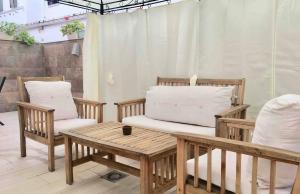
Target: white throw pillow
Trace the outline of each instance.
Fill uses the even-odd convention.
[[[154,86],[147,92],[146,97],[146,109],[145,115],[150,118],[160,120],[191,124],[206,126],[211,127],[215,127],[215,115],[222,112],[231,107],[231,99],[233,91],[233,87],[224,87],[202,86]]]
[[[270,146],[297,152],[300,152],[300,95],[284,95],[277,98],[271,100],[264,105],[259,114],[257,118],[255,129],[253,134],[252,143]],[[297,170],[297,166],[276,162],[276,187],[288,187],[293,185],[295,178]],[[269,187],[270,183],[270,160],[259,159],[258,168],[258,183],[261,188]],[[248,162],[248,175],[251,177],[252,162]]]
[[[40,81],[29,81],[24,83],[27,91],[29,95],[30,102],[34,104],[51,108],[55,109],[54,115],[54,119],[57,120],[77,118],[78,116],[75,103],[74,102],[71,91],[71,85],[69,82],[59,81],[48,82]]]

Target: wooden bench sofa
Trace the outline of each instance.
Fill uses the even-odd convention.
[[[122,102],[114,103],[117,107],[117,113],[118,121],[130,125],[140,127],[156,129],[161,130],[167,132],[174,132],[178,131],[209,135],[214,136],[220,136],[220,130],[219,132],[218,122],[216,122],[216,126],[215,128],[186,124],[164,121],[152,119],[145,116],[145,108],[146,98],[131,100]],[[216,115],[215,114],[216,119],[223,118],[246,118],[246,111],[249,106],[244,104],[245,79],[198,79],[195,85],[202,86],[234,86],[234,91],[232,95],[232,107],[229,109]],[[165,78],[157,77],[157,85],[162,86],[187,86],[191,83],[189,79],[179,78]]]

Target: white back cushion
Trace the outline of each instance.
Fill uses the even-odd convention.
[[[69,82],[59,81],[50,82],[38,81],[29,81],[24,83],[30,99],[30,102],[34,104],[43,106],[55,109],[54,115],[54,119],[57,120],[77,118],[78,116],[75,103],[72,97],[71,89],[71,85]]]
[[[199,125],[211,127],[215,127],[215,115],[231,107],[231,100],[233,89],[233,87],[224,87],[202,86],[154,86],[147,92],[146,97],[146,102],[145,115],[153,119]]]
[[[270,146],[284,149],[292,151],[300,152],[300,95],[285,95],[271,100],[264,105],[259,114],[257,118],[256,125],[253,136],[252,143]],[[293,185],[297,169],[297,167],[293,165],[290,165],[277,162],[276,177],[276,187],[287,187]],[[260,187],[268,187],[270,184],[270,169],[270,160],[259,159],[258,168],[258,182]],[[250,161],[248,169],[249,176],[251,176],[252,163]]]

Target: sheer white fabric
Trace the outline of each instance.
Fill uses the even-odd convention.
[[[300,3],[295,0],[279,0],[275,1],[267,0],[188,0],[179,3],[128,13],[106,15],[97,17],[100,21],[98,37],[101,39],[93,44],[99,44],[100,88],[101,99],[108,103],[105,109],[105,120],[116,119],[116,108],[111,104],[118,101],[140,97],[144,97],[146,91],[150,86],[155,85],[157,76],[174,77],[189,77],[195,74],[200,78],[246,78],[246,103],[251,104],[250,115],[254,116],[265,102],[275,95],[286,93],[297,93],[300,89],[294,82],[300,79],[299,73],[298,56],[300,36],[300,26],[299,22],[300,12]],[[87,85],[85,91],[89,90]],[[111,73],[113,78],[111,83]]]

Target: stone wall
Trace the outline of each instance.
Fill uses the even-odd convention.
[[[44,62],[47,76],[64,75],[66,80],[72,82],[72,90],[73,96],[82,97],[83,90],[83,86],[82,63],[82,46],[83,40],[74,40],[70,41],[67,41],[51,43],[43,44],[44,54]],[[71,54],[73,46],[77,41],[80,45],[80,56],[73,55]]]
[[[18,92],[16,78],[18,76],[45,76],[46,74],[45,67],[43,61],[43,50],[41,44],[36,44],[29,47],[25,45],[19,43],[15,41],[6,41],[0,40],[0,76],[6,76],[7,78],[2,91],[0,95],[0,112],[4,112],[11,111],[16,109],[15,103],[18,99]]]
[[[82,47],[82,40],[77,40],[43,44],[36,44],[29,47],[14,41],[6,41],[0,40],[0,76],[6,76],[7,80],[1,93],[0,94],[0,112],[7,112],[16,110],[15,102],[19,100],[18,96],[16,78],[18,76],[47,76],[64,75],[67,81],[72,82],[72,91],[74,96],[81,97],[82,95],[82,54],[79,57],[71,54],[73,43],[79,42]]]

